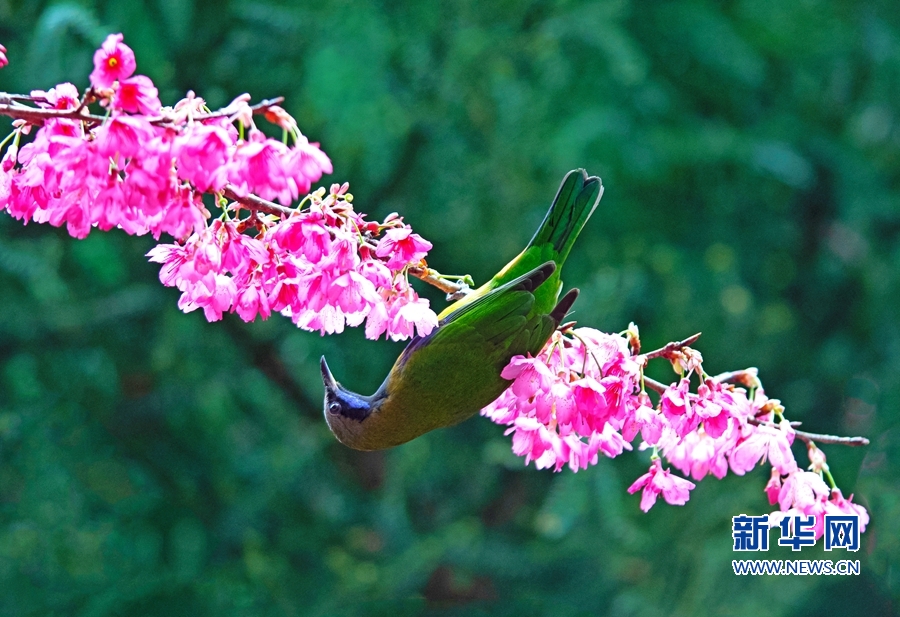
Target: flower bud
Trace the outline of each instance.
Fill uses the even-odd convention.
[[[818,473],[828,469],[825,453],[814,444],[809,442],[808,447],[808,454],[811,465],[810,463],[809,469],[814,472]]]

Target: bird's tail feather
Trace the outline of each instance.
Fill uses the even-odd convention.
[[[604,188],[599,177],[588,176],[584,169],[571,170],[564,178],[552,204],[539,228],[527,247],[551,244],[558,256],[555,261],[560,264],[564,262],[577,237],[598,204]]]
[[[558,326],[563,321],[580,293],[577,288],[573,288],[566,293],[559,301],[549,315]]]

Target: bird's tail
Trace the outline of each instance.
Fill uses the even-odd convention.
[[[536,246],[552,245],[557,256],[554,260],[558,264],[563,264],[577,237],[598,204],[604,188],[599,177],[588,176],[584,169],[571,170],[564,178],[552,204],[540,226],[526,249]]]

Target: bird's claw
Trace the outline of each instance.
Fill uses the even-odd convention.
[[[447,294],[446,299],[449,302],[453,302],[464,298],[470,294],[473,290],[467,285],[464,285],[455,291]]]

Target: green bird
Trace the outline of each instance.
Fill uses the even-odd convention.
[[[336,381],[322,356],[321,369],[325,388],[324,414],[329,427],[341,443],[358,450],[376,450],[400,445],[434,429],[454,425],[470,417],[499,396],[512,383],[500,374],[513,356],[538,353],[568,313],[578,294],[578,289],[572,289],[557,301],[561,289],[560,270],[575,240],[599,202],[603,189],[600,178],[587,176],[585,170],[573,170],[566,175],[546,216],[528,246],[487,283],[451,305],[440,314],[438,326],[427,336],[413,338],[398,358],[383,383],[374,394],[367,396],[352,392]]]

